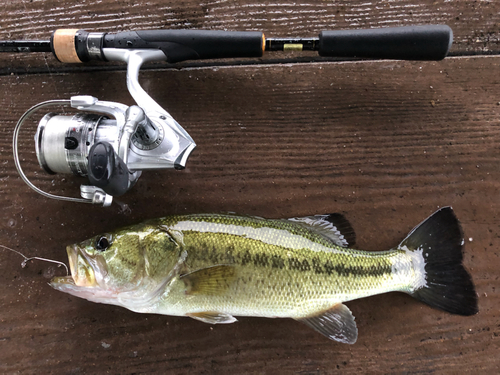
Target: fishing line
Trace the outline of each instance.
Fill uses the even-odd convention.
[[[29,258],[25,256],[25,255],[18,251],[3,245],[0,245],[0,248],[11,251],[20,255],[24,258],[24,260],[21,264],[21,267],[24,268],[27,266],[27,262],[31,260],[36,260],[48,262],[58,264],[59,266],[63,265],[66,270],[67,275],[65,276],[70,276],[68,268],[65,263],[58,261],[40,257],[31,257]]]

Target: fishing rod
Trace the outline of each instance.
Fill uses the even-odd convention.
[[[261,57],[265,51],[285,51],[289,50],[308,51],[317,51],[320,56],[331,57],[347,57],[381,59],[426,60],[441,60],[446,56],[452,41],[452,31],[447,25],[429,25],[425,26],[395,27],[375,29],[322,31],[317,38],[266,38],[262,32],[219,31],[199,30],[153,30],[129,31],[116,33],[92,32],[75,29],[59,29],[53,33],[50,40],[12,41],[0,41],[0,52],[52,52],[59,61],[67,63],[78,63],[93,60],[116,60],[116,56],[110,55],[111,49],[129,50],[134,49],[159,49],[165,54],[163,60],[174,63],[187,60],[246,57]]]
[[[0,41],[0,52],[51,52],[62,63],[85,63],[93,60],[126,62],[127,66],[127,87],[136,105],[129,106],[119,103],[100,100],[91,96],[82,95],[63,100],[50,100],[37,104],[24,113],[14,129],[13,144],[15,165],[21,177],[32,189],[49,198],[110,206],[114,196],[121,196],[136,183],[143,170],[168,168],[183,169],[196,144],[190,136],[172,117],[168,112],[152,99],[140,85],[138,79],[139,71],[143,63],[153,61],[179,62],[187,60],[254,57],[262,57],[266,51],[317,51],[320,56],[351,58],[419,60],[440,60],[447,56],[453,37],[452,30],[447,25],[428,25],[371,29],[322,31],[317,38],[266,38],[262,32],[194,30],[147,30],[112,33],[86,31],[78,29],[57,29],[48,40]],[[51,112],[44,115],[39,122],[35,136],[35,149],[39,164],[48,173],[71,173],[88,177],[89,183],[80,187],[81,198],[53,195],[38,188],[29,180],[21,168],[18,150],[18,138],[22,124],[38,110],[50,106],[68,106],[80,111],[70,116]]]

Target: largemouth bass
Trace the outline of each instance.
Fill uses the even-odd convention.
[[[461,227],[451,208],[446,207],[439,210],[418,226],[394,249],[377,252],[356,250],[346,247],[355,240],[352,228],[343,215],[335,214],[278,220],[230,215],[197,215],[175,216],[152,220],[111,233],[99,235],[84,242],[67,247],[71,276],[54,278],[51,282],[53,288],[91,301],[122,306],[136,312],[186,316],[208,323],[233,323],[236,316],[292,318],[302,322],[331,339],[351,344],[357,340],[357,330],[353,315],[343,302],[391,291],[405,292],[432,306],[454,314],[471,315],[478,311],[476,293],[470,276],[462,265],[462,249],[464,242]]]

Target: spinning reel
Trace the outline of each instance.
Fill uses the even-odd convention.
[[[127,62],[127,85],[130,93],[137,104],[130,107],[120,103],[103,101],[91,96],[75,96],[68,100],[53,100],[41,103],[28,110],[20,119],[14,132],[14,150],[16,166],[23,180],[31,187],[42,195],[52,198],[72,201],[93,203],[109,206],[114,196],[120,196],[132,187],[145,169],[155,169],[170,168],[183,169],[191,152],[197,146],[192,138],[172,117],[167,111],[160,106],[143,90],[138,81],[139,69],[144,62],[164,59],[164,54],[157,50],[111,50],[105,52],[108,60],[119,60]],[[89,184],[80,186],[82,199],[52,195],[41,190],[30,182],[20,167],[17,146],[17,138],[21,127],[25,120],[42,108],[59,105],[68,106],[81,111],[71,116],[49,112],[40,120],[35,136],[35,148],[39,164],[48,173],[72,173],[82,176],[88,176]]]

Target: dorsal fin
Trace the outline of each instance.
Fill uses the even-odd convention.
[[[325,237],[336,245],[344,247],[353,246],[355,242],[355,233],[351,225],[343,215],[339,213],[334,213],[332,214],[318,215],[296,218],[290,218],[289,220],[298,223],[304,227]]]

